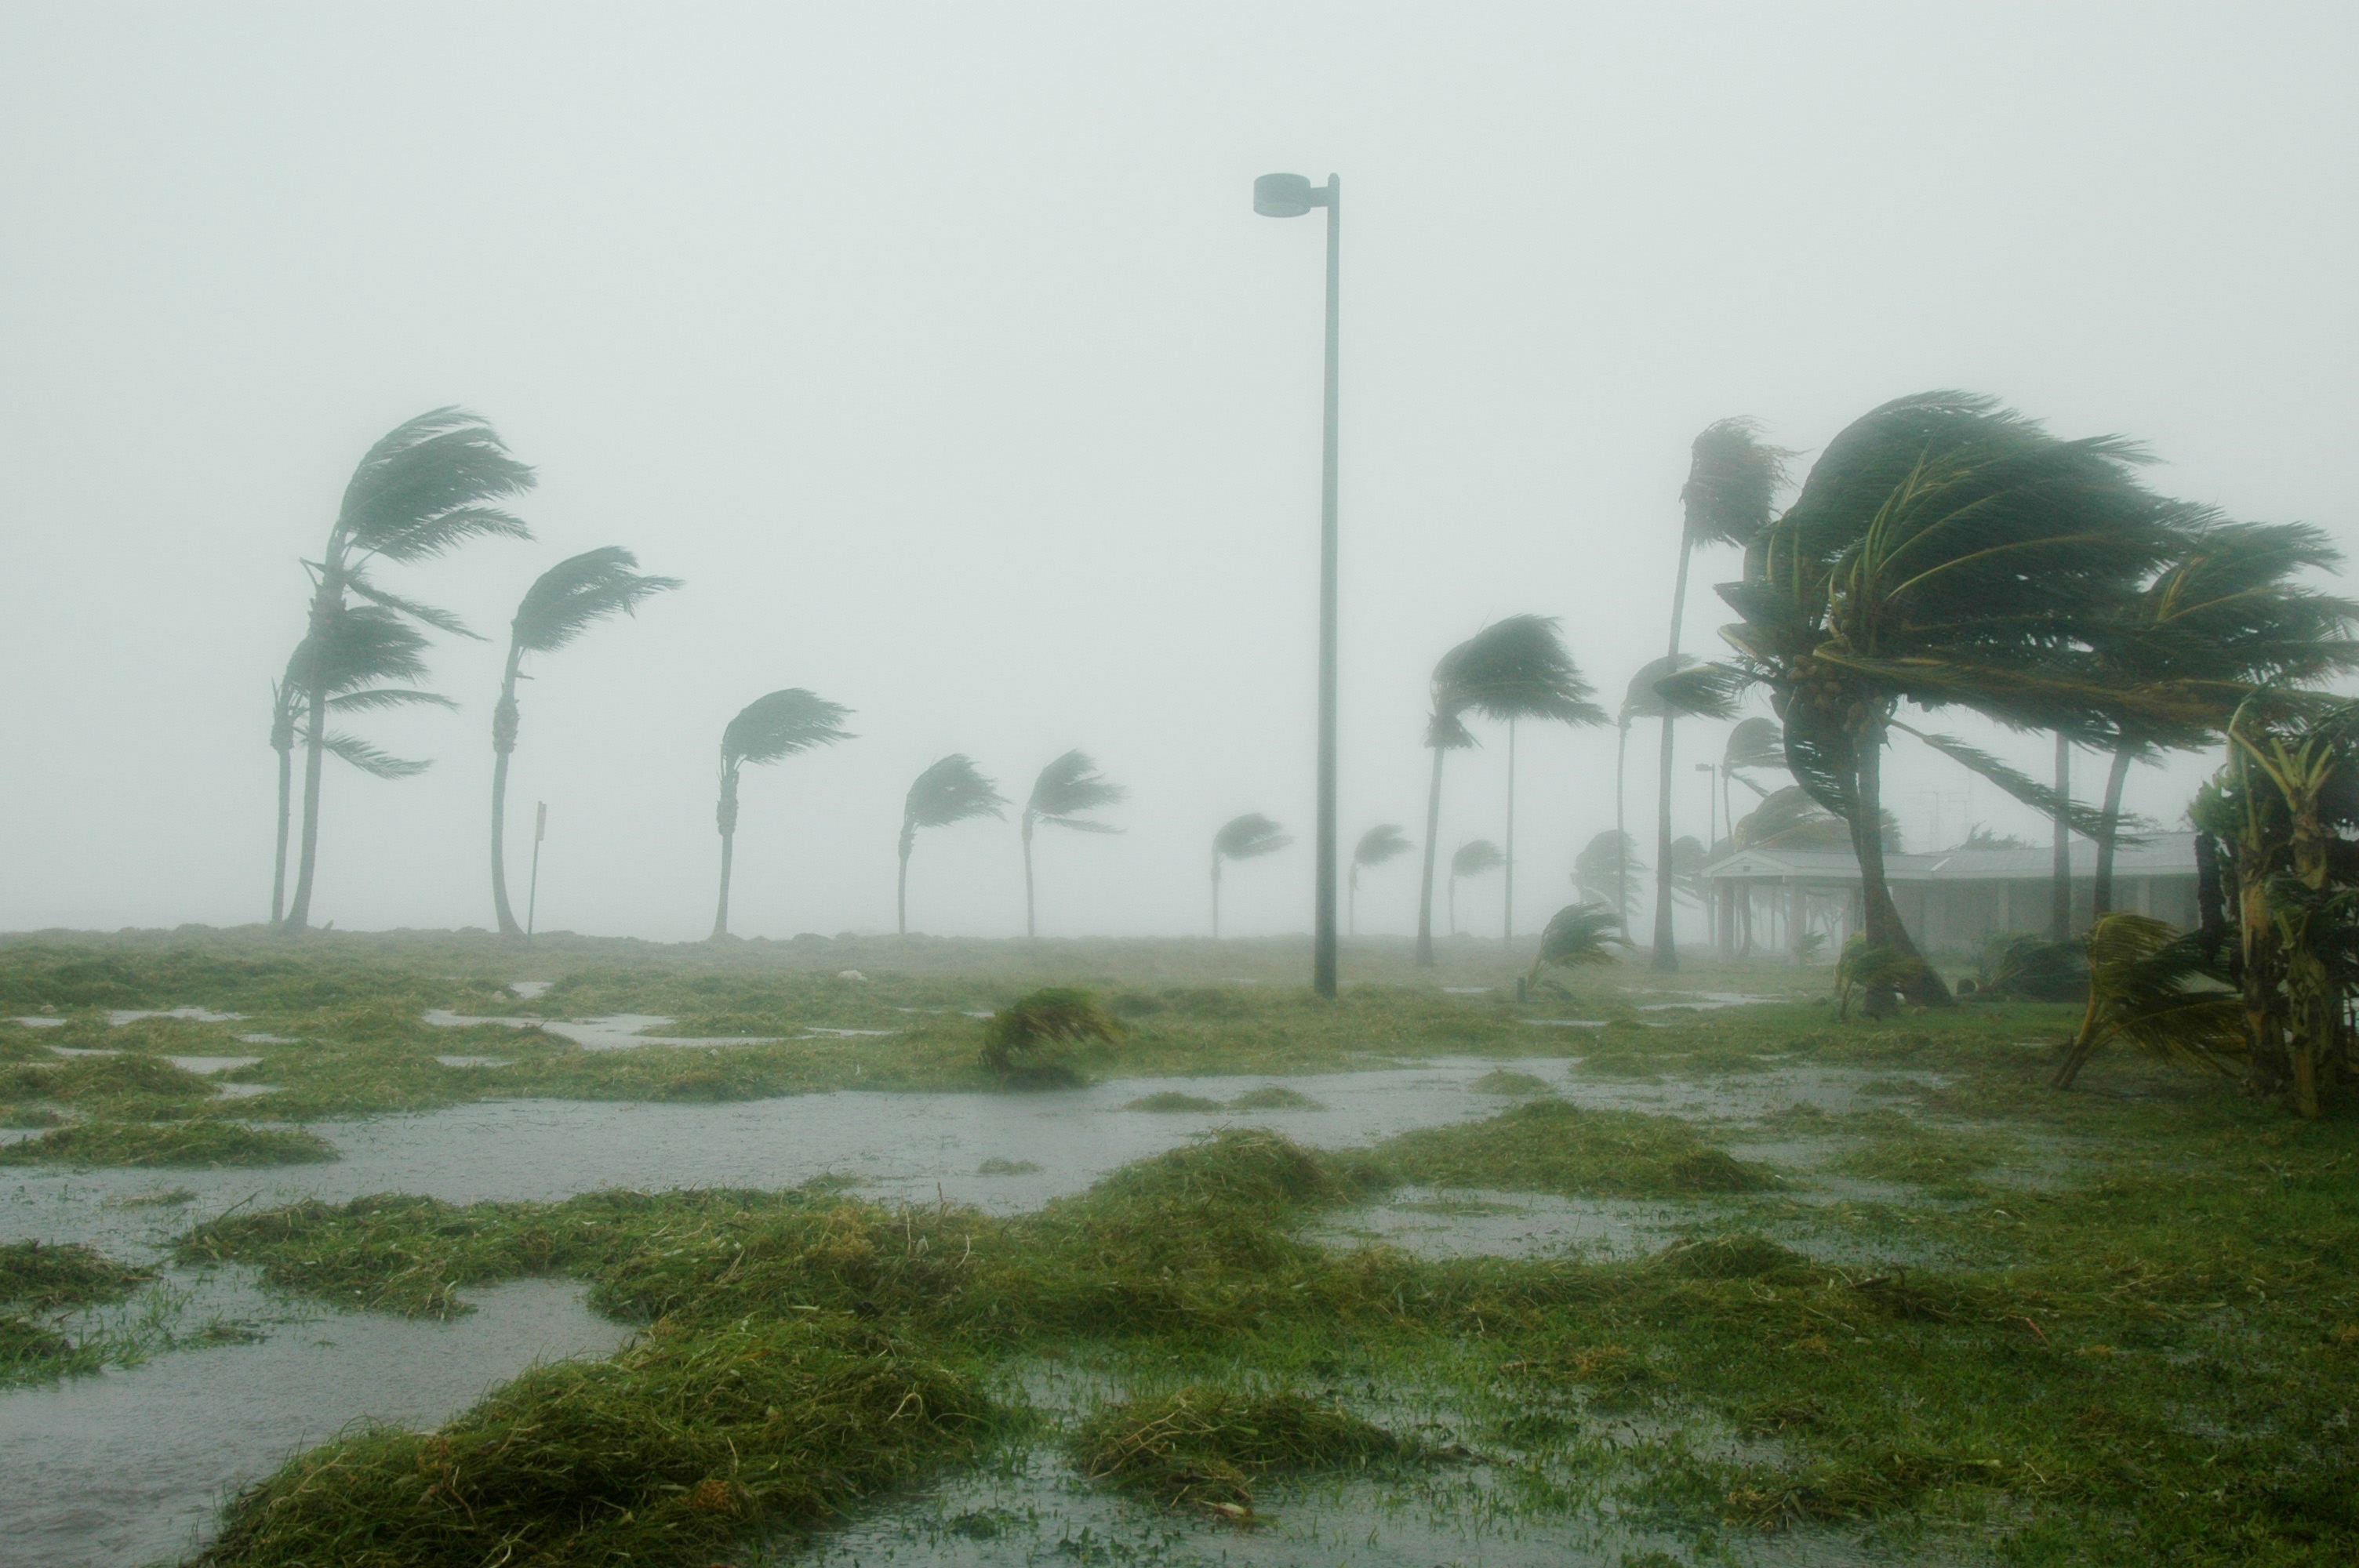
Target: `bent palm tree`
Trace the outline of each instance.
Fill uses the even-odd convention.
[[[1506,864],[1506,859],[1498,846],[1486,839],[1477,838],[1462,845],[1453,853],[1449,869],[1448,903],[1451,934],[1454,936],[1460,934],[1455,903],[1456,889],[1461,879],[1486,875]]]
[[[343,713],[410,706],[457,707],[450,699],[433,692],[383,683],[423,679],[426,637],[390,611],[368,606],[342,610],[325,639],[304,638],[291,656],[282,680],[274,686],[270,743],[277,754],[277,798],[271,920],[277,925],[284,917],[286,872],[292,809],[292,757],[309,692],[317,676],[328,689],[330,712]],[[353,735],[331,731],[322,741],[325,750],[372,776],[389,779],[415,776],[430,763],[391,757]],[[326,668],[314,672],[312,660],[321,660]]]
[[[1362,836],[1355,848],[1347,883],[1347,916],[1350,934],[1356,935],[1356,892],[1361,869],[1383,865],[1408,851],[1413,846],[1398,825],[1382,824],[1369,829]]]
[[[1813,796],[1849,823],[1862,876],[1865,944],[1902,958],[1910,1000],[1947,1004],[1950,993],[1918,952],[1891,898],[1881,844],[1881,755],[1900,702],[1965,707],[2006,725],[2101,740],[2126,715],[2180,721],[2197,707],[2180,683],[2125,684],[2100,654],[2125,606],[2176,544],[2166,505],[2131,480],[2141,451],[2116,437],[2064,441],[1987,397],[1941,391],[1893,401],[1856,421],[1826,448],[1794,504],[1748,548],[1745,579],[1720,591],[1743,620],[1723,631],[1755,676],[1773,686],[1791,772]]]
[[[517,686],[526,654],[551,653],[569,645],[593,623],[616,613],[635,614],[636,604],[654,595],[680,586],[679,579],[638,574],[636,557],[629,550],[611,546],[571,557],[544,572],[527,590],[511,622],[511,638],[499,699],[495,709],[492,736],[495,755],[491,825],[491,873],[496,921],[502,935],[521,935],[524,929],[514,920],[505,880],[505,801],[510,762],[518,734]]]
[[[1128,790],[1105,779],[1087,753],[1075,749],[1058,757],[1040,770],[1019,822],[1025,870],[1027,939],[1037,939],[1032,847],[1036,826],[1044,825],[1098,834],[1114,834],[1122,830],[1084,815],[1124,801]]]
[[[967,755],[954,753],[941,758],[920,773],[908,789],[898,844],[898,876],[897,885],[897,927],[899,935],[908,935],[906,893],[908,864],[919,828],[940,827],[981,816],[1003,817],[1006,801]]]
[[[1584,901],[1614,911],[1626,930],[1629,910],[1628,871],[1634,868],[1643,873],[1646,868],[1636,857],[1627,835],[1615,828],[1596,834],[1576,857],[1572,878]]]
[[[1428,721],[1426,744],[1433,751],[1419,900],[1417,963],[1427,968],[1434,963],[1431,924],[1440,793],[1445,752],[1476,744],[1464,721],[1469,713],[1507,721],[1527,718],[1584,725],[1606,723],[1608,716],[1592,701],[1593,692],[1560,641],[1555,618],[1526,614],[1507,617],[1445,653],[1431,676],[1432,710]]]
[[[1723,666],[1705,664],[1686,655],[1668,655],[1648,662],[1632,677],[1616,718],[1615,832],[1621,835],[1625,855],[1634,845],[1626,832],[1625,812],[1625,778],[1627,743],[1633,721],[1646,718],[1660,719],[1667,726],[1674,716],[1716,719],[1734,718],[1742,678]],[[1634,906],[1626,883],[1628,869],[1625,861],[1614,902],[1626,917]],[[1658,888],[1658,901],[1669,896]]]
[[[1735,416],[1708,426],[1691,443],[1690,470],[1680,493],[1683,515],[1667,656],[1675,668],[1681,657],[1681,636],[1691,557],[1695,547],[1712,545],[1747,546],[1768,523],[1777,494],[1787,481],[1786,462],[1794,453],[1763,443],[1756,421]],[[1657,883],[1652,962],[1658,970],[1678,968],[1673,929],[1673,833],[1671,811],[1676,707],[1667,704],[1661,708],[1658,782]]]
[[[1289,846],[1294,840],[1274,820],[1260,813],[1247,813],[1231,819],[1217,831],[1212,841],[1211,867],[1212,935],[1217,942],[1220,935],[1220,894],[1224,861],[1261,858]]]
[[[1614,962],[1614,948],[1628,946],[1619,918],[1603,903],[1586,903],[1562,907],[1543,929],[1537,957],[1525,982],[1527,988],[1536,986],[1545,967],[1572,967],[1600,966]]]
[[[321,642],[332,639],[350,596],[440,630],[473,636],[455,617],[380,589],[366,574],[371,562],[412,563],[437,557],[477,536],[530,537],[527,524],[489,503],[524,492],[534,484],[533,470],[512,457],[488,424],[460,409],[445,406],[409,420],[383,438],[365,453],[348,484],[321,560],[304,563],[316,581],[305,637]],[[323,758],[327,752],[328,659],[307,659],[306,684],[298,696],[307,727],[300,862],[286,929],[299,932],[308,925],[315,884]]]
[[[764,764],[853,737],[841,727],[850,711],[803,688],[786,688],[767,694],[746,706],[726,727],[720,744],[719,784],[716,822],[721,839],[721,871],[713,938],[727,935],[734,834],[739,816],[739,776],[745,763]]]

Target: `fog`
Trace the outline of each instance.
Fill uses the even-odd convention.
[[[0,7],[0,929],[252,923],[268,914],[274,780],[269,689],[303,627],[308,579],[353,462],[390,426],[447,402],[481,412],[541,478],[519,508],[538,535],[381,574],[387,587],[456,610],[492,642],[437,639],[433,681],[462,711],[368,718],[354,728],[433,770],[392,783],[329,764],[315,919],[342,927],[487,925],[488,723],[516,598],[560,556],[616,543],[687,586],[531,665],[510,792],[512,886],[523,892],[533,803],[549,804],[538,925],[673,940],[709,930],[716,868],[714,757],[723,724],[758,694],[797,685],[853,708],[856,741],[745,773],[732,925],[743,935],[889,929],[902,792],[929,761],[965,751],[1019,801],[1041,763],[1079,746],[1131,791],[1117,837],[1041,835],[1042,934],[1204,932],[1210,836],[1237,812],[1270,813],[1299,842],[1225,878],[1226,932],[1299,932],[1310,921],[1322,223],[1256,218],[1250,182],[1275,168],[1343,177],[1342,832],[1423,821],[1426,676],[1441,650],[1503,614],[1552,614],[1609,707],[1665,639],[1689,440],[1713,418],[1747,414],[1806,456],[1875,402],[1932,386],[1988,390],[2071,435],[2119,430],[2152,444],[2157,487],[2252,518],[2347,526],[2357,108],[2349,88],[2359,16],[2347,6],[1111,7],[65,6]],[[1566,903],[1573,853],[1613,819],[1614,732],[1523,729],[1517,925]],[[1013,821],[924,834],[911,868],[911,925],[943,934],[1020,934],[1024,889]],[[1913,849],[1955,840],[1972,821],[2041,836],[2031,813],[1902,739],[1886,785]],[[1450,762],[1440,845],[1502,834],[1505,751],[1498,730]],[[1411,929],[1417,871],[1404,860],[1364,882],[1362,930]],[[1733,551],[1698,557],[1685,646],[1713,654]],[[1702,778],[1726,727],[1682,726],[1679,830],[1704,833]],[[2209,758],[2133,773],[2130,806],[2174,821]],[[1651,859],[1652,733],[1630,757],[1632,823]],[[2048,742],[1944,721],[2038,772]],[[1461,895],[1467,922],[1496,931],[1495,878]]]

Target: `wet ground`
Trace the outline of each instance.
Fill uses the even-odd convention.
[[[123,1260],[154,1262],[186,1227],[231,1210],[398,1191],[454,1201],[560,1198],[602,1187],[782,1186],[833,1173],[886,1200],[965,1203],[1001,1214],[1028,1210],[1218,1126],[1263,1126],[1310,1145],[1339,1148],[1493,1114],[1515,1101],[1475,1086],[1505,1066],[1583,1105],[1684,1115],[1735,1130],[1798,1105],[1840,1114],[1884,1104],[1866,1086],[1896,1076],[1794,1065],[1702,1084],[1585,1077],[1577,1059],[1502,1062],[1469,1057],[1315,1077],[1135,1078],[1038,1095],[840,1092],[717,1106],[520,1099],[312,1126],[340,1152],[337,1162],[268,1170],[12,1172],[0,1185],[0,1238],[91,1242]],[[116,1314],[146,1313],[156,1354],[141,1365],[0,1394],[0,1506],[10,1565],[111,1564],[175,1557],[197,1541],[224,1494],[354,1420],[434,1424],[538,1359],[607,1353],[627,1332],[586,1312],[574,1284],[538,1280],[466,1292],[477,1312],[447,1324],[319,1312],[260,1292],[243,1266],[166,1271],[161,1284]],[[1628,1522],[1518,1524],[1479,1495],[1496,1482],[1483,1465],[1459,1465],[1393,1490],[1375,1479],[1310,1489],[1274,1506],[1280,1522],[1249,1533],[1169,1519],[1104,1497],[1044,1449],[888,1505],[818,1546],[779,1547],[815,1563],[1610,1563],[1653,1541]],[[1869,1257],[1877,1245],[1793,1217],[1807,1206],[1906,1196],[1897,1190],[1810,1172],[1831,1145],[1753,1130],[1738,1154],[1791,1167],[1790,1189],[1766,1200],[1578,1200],[1523,1194],[1406,1189],[1324,1222],[1315,1235],[1334,1247],[1382,1242],[1438,1255],[1552,1252],[1625,1257],[1748,1213],[1756,1229],[1833,1258]],[[669,1021],[632,1016],[550,1027],[593,1049],[663,1044],[635,1033]],[[1731,1562],[1845,1562],[1832,1543],[1754,1542]],[[1310,1104],[1249,1110],[1232,1103],[1277,1081]],[[1214,1109],[1125,1108],[1159,1094],[1190,1096]],[[218,1071],[249,1058],[182,1058],[195,1071]]]

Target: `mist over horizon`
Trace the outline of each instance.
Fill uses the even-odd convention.
[[[1605,707],[1664,645],[1690,440],[1715,418],[1749,415],[1807,463],[1848,421],[1886,398],[1938,386],[1989,392],[2067,436],[2118,431],[2150,446],[2154,488],[2257,521],[2309,521],[2354,540],[2340,460],[2359,404],[2345,362],[2359,318],[2347,280],[2359,116],[2346,81],[2359,19],[2348,7],[1528,7],[1453,17],[1405,9],[1210,6],[1162,16],[1073,6],[849,13],[426,7],[15,7],[0,12],[1,562],[16,594],[0,633],[0,930],[255,924],[268,914],[275,757],[266,743],[270,688],[304,626],[308,579],[353,462],[401,419],[453,402],[485,416],[540,479],[516,508],[537,535],[380,573],[386,587],[457,611],[486,641],[436,636],[430,684],[459,711],[370,716],[355,729],[431,771],[389,783],[329,764],[315,922],[353,928],[487,926],[488,728],[516,596],[559,557],[612,544],[686,584],[531,665],[508,799],[510,888],[522,896],[535,802],[549,805],[538,926],[682,941],[712,925],[715,743],[732,714],[769,689],[804,686],[853,709],[846,743],[745,773],[731,924],[740,935],[890,931],[903,790],[936,757],[965,752],[1017,803],[1048,760],[1078,746],[1130,791],[1114,836],[1040,835],[1042,935],[1204,934],[1211,835],[1236,813],[1267,812],[1297,842],[1226,875],[1223,932],[1290,935],[1310,925],[1322,222],[1257,219],[1250,185],[1269,169],[1343,177],[1342,842],[1385,820],[1423,835],[1427,677],[1442,650],[1504,615],[1552,615]],[[1516,927],[1527,934],[1570,900],[1572,856],[1614,819],[1614,730],[1521,728]],[[910,871],[911,929],[960,937],[1021,935],[1024,881],[1012,816],[924,834]],[[1892,751],[1886,796],[1913,849],[1953,843],[1976,823],[2046,841],[2034,813],[1905,739]],[[1503,730],[1448,763],[1440,849],[1505,830]],[[2209,751],[2132,772],[2127,806],[2169,827],[2217,760]],[[1727,726],[1680,726],[1677,830],[1707,837],[1703,778]],[[1735,551],[1697,557],[1683,647],[1712,657]],[[1403,859],[1363,883],[1363,933],[1413,930],[1417,865]],[[1628,824],[1652,859],[1653,723],[1630,746]],[[2036,774],[2049,740],[1942,720]],[[1497,935],[1497,877],[1461,892],[1467,928]]]

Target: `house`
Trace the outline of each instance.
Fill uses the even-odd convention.
[[[1786,849],[1772,846],[1724,851],[1702,868],[1711,891],[1715,945],[1724,956],[1746,951],[1791,952],[1812,933],[1826,936],[1822,956],[1830,958],[1861,922],[1861,880],[1856,858],[1849,849]],[[2049,927],[2053,881],[2052,849],[1973,847],[1920,854],[1886,852],[1886,878],[1904,925],[1925,952],[1975,952],[1992,934],[2046,931]],[[2184,929],[2196,924],[2196,871],[2193,833],[2158,833],[2116,849],[2113,908],[2150,915]],[[2075,837],[2069,847],[2074,931],[2084,929],[2093,917],[2095,845]]]

